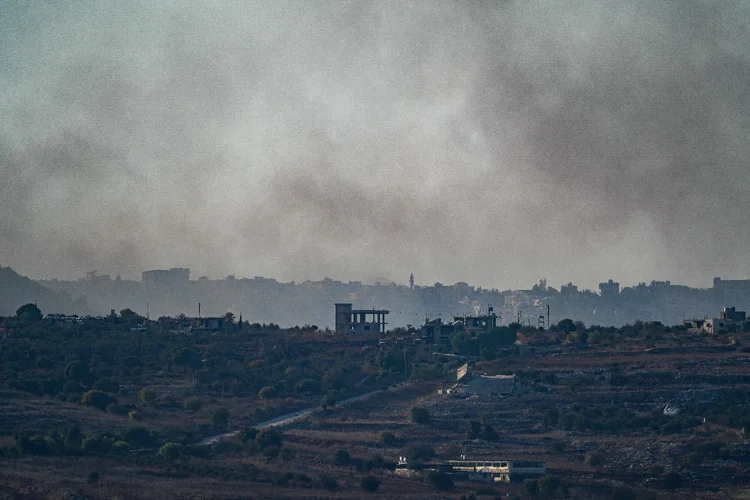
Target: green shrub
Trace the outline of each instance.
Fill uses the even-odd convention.
[[[182,445],[178,443],[172,442],[166,442],[160,449],[158,453],[159,457],[167,461],[173,461],[180,457],[182,453]]]
[[[257,396],[261,399],[268,400],[276,398],[278,394],[276,387],[272,386],[266,386],[261,388]]]
[[[149,387],[145,387],[139,391],[139,398],[141,402],[148,405],[152,405],[156,400],[156,393],[154,389]]]
[[[444,491],[451,490],[454,484],[450,474],[445,472],[432,470],[428,473],[427,478],[428,482],[432,485],[439,490]]]
[[[220,407],[213,411],[210,416],[211,422],[215,428],[226,428],[228,425],[230,415],[228,410],[224,407]]]
[[[338,449],[334,454],[334,462],[339,465],[349,465],[352,461],[350,453],[344,449]]]
[[[92,406],[100,410],[105,411],[108,405],[113,402],[116,402],[105,393],[103,391],[95,390],[91,390],[83,394],[81,401],[84,405]]]
[[[360,484],[362,489],[370,493],[375,493],[379,488],[380,484],[380,480],[374,476],[368,475],[361,480]]]
[[[398,444],[398,440],[395,435],[391,432],[381,432],[380,441],[383,445],[388,446],[394,446]]]
[[[682,482],[682,477],[676,472],[666,472],[662,477],[663,485],[665,489],[672,490],[678,488]]]
[[[421,424],[425,424],[429,423],[430,419],[429,411],[425,408],[420,406],[415,406],[410,409],[410,416],[413,423]]]
[[[201,398],[196,397],[189,397],[184,402],[184,407],[186,410],[195,411],[199,410],[202,406]]]

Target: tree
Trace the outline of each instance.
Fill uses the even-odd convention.
[[[352,459],[350,454],[347,450],[343,449],[338,449],[334,454],[334,462],[339,465],[349,465]]]
[[[173,461],[180,457],[182,453],[183,448],[181,444],[173,442],[166,442],[160,449],[158,453],[161,458],[167,461]]]
[[[184,404],[184,408],[191,411],[196,411],[200,409],[202,405],[200,398],[196,397],[190,397],[185,400]]]
[[[587,454],[585,458],[587,464],[593,467],[599,467],[603,465],[605,461],[605,455],[601,452],[597,451],[593,452]]]
[[[555,495],[557,491],[561,486],[561,480],[557,476],[551,475],[544,475],[539,481],[539,492],[548,497],[551,497]]]
[[[480,437],[482,429],[481,423],[478,421],[469,421],[469,427],[467,433],[467,439],[477,439]]]
[[[411,422],[419,424],[427,424],[430,420],[430,416],[429,412],[426,408],[419,406],[415,406],[410,409]]]
[[[398,441],[395,435],[391,432],[386,431],[381,433],[380,437],[380,441],[383,445],[388,446],[394,446],[398,444]]]
[[[218,428],[226,428],[229,420],[230,414],[227,408],[221,407],[213,411],[210,416],[211,421],[214,426]]]
[[[98,472],[94,471],[95,472],[92,472],[88,475],[87,480],[88,484],[95,484],[99,482],[100,477]]]
[[[33,323],[42,320],[43,316],[41,310],[33,303],[28,303],[18,308],[16,312],[16,316],[24,323]]]
[[[276,398],[278,394],[276,387],[272,386],[266,386],[259,390],[258,396],[262,399],[267,400]]]
[[[272,429],[263,429],[256,434],[255,441],[256,445],[261,449],[262,449],[268,446],[281,446],[283,441],[283,435],[280,433]]]
[[[428,473],[427,478],[429,482],[439,490],[444,491],[449,490],[453,488],[453,481],[451,477],[448,473],[440,471],[433,470]]]
[[[678,488],[682,482],[682,477],[676,472],[667,472],[662,477],[663,483],[665,488],[670,490]]]
[[[321,406],[324,410],[328,408],[336,405],[337,401],[336,391],[330,391],[321,399]]]
[[[380,481],[376,476],[368,475],[361,480],[361,488],[370,493],[374,493],[378,490],[380,485]]]
[[[482,439],[489,441],[496,441],[500,438],[497,433],[493,427],[487,424],[483,425],[483,431],[481,435]]]
[[[539,489],[539,484],[538,480],[534,479],[528,479],[524,481],[524,485],[527,491],[532,497],[536,495],[538,493]]]
[[[406,457],[409,462],[424,461],[430,461],[435,455],[435,451],[431,446],[424,444],[409,444],[402,449],[401,456]]]
[[[140,390],[139,395],[139,400],[145,404],[150,405],[154,403],[156,399],[156,393],[154,389],[149,387],[147,387]]]
[[[86,405],[92,406],[103,411],[105,411],[108,405],[114,401],[112,398],[102,391],[96,390],[90,390],[83,394],[81,402]]]
[[[195,369],[199,368],[201,365],[201,360],[199,355],[196,351],[191,348],[181,348],[176,351],[174,355],[173,360],[176,365],[180,365],[184,367],[185,373],[187,373],[188,367]]]
[[[126,442],[132,446],[143,447],[147,447],[152,445],[153,439],[149,431],[144,427],[137,426],[139,427],[130,427],[125,430],[123,437]]]
[[[84,383],[91,378],[91,373],[90,373],[88,365],[82,361],[76,360],[68,364],[65,370],[65,375],[66,379],[70,381],[74,381]]]
[[[561,331],[566,334],[574,332],[576,329],[576,324],[572,319],[566,318],[557,323],[557,328]]]
[[[146,319],[128,308],[126,308],[120,311],[120,317],[123,322],[128,323],[140,323]]]

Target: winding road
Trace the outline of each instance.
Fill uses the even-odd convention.
[[[270,420],[253,425],[252,428],[260,429],[283,426],[303,419],[316,412],[322,411],[321,407],[317,406],[276,417]],[[358,401],[365,399],[371,396],[388,390],[379,389],[367,393],[343,400],[335,404],[334,407],[340,407]],[[238,431],[234,431],[209,437],[199,442],[200,445],[210,445],[215,443],[224,438],[232,438]],[[400,387],[404,385],[403,381],[395,387]]]

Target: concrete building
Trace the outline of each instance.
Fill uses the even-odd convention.
[[[607,282],[599,284],[600,292],[602,299],[606,299],[610,300],[615,299],[619,296],[620,290],[620,285],[618,282],[614,282],[611,278]]]
[[[437,470],[446,472],[454,476],[458,479],[463,478],[477,482],[510,482],[512,477],[531,478],[544,476],[547,472],[546,464],[541,461],[515,460],[467,460],[463,455],[460,460],[450,460],[423,464],[422,470]],[[396,476],[411,477],[420,471],[412,470],[406,457],[400,457],[396,469]]]
[[[353,309],[351,303],[335,303],[335,331],[338,333],[386,333],[386,317],[389,313],[389,310],[366,309]]]
[[[189,283],[189,278],[190,272],[189,268],[172,268],[168,270],[151,270],[142,272],[142,283],[148,287],[157,288],[177,288],[185,286]]]
[[[425,324],[420,327],[420,335],[423,341],[423,342],[441,346],[449,346],[456,332],[456,326],[453,324],[443,323],[441,317],[433,320],[425,319]]]
[[[193,324],[192,328],[198,330],[203,330],[218,331],[224,329],[227,320],[223,317],[203,317],[201,318],[194,318],[191,320]]]
[[[726,280],[719,277],[715,277],[713,281],[713,288],[718,291],[735,292],[750,292],[750,279],[738,280]]]
[[[703,333],[716,334],[732,332],[739,332],[745,330],[748,324],[746,311],[737,311],[735,307],[724,307],[718,318],[711,318],[683,320],[682,324],[686,327],[689,333]]]
[[[470,480],[481,482],[511,482],[511,476],[517,476],[525,478],[540,477],[545,475],[547,471],[545,463],[540,461],[502,460],[463,460],[450,460],[446,462],[452,471],[459,473],[467,473]]]

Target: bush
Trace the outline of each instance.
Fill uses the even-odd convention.
[[[349,465],[352,461],[350,453],[344,449],[338,449],[334,454],[334,462],[339,465]]]
[[[84,386],[80,382],[74,381],[69,381],[64,384],[63,388],[63,392],[67,394],[80,394],[84,392]]]
[[[237,431],[236,435],[239,442],[243,444],[247,443],[248,441],[252,441],[256,438],[258,433],[257,429],[253,428],[248,428],[244,427]]]
[[[182,445],[178,443],[172,442],[168,442],[162,446],[159,451],[158,454],[161,458],[167,461],[173,461],[180,457],[182,453]]]
[[[153,439],[149,431],[143,427],[131,427],[123,432],[123,440],[132,446],[141,447],[148,447],[152,445]]]
[[[678,473],[674,472],[667,472],[662,477],[664,488],[671,490],[677,488],[681,485],[682,481],[682,477]]]
[[[111,403],[107,406],[106,411],[108,412],[117,415],[128,415],[129,411],[130,410],[126,407],[122,406],[115,403]]]
[[[148,405],[152,405],[156,399],[156,392],[151,387],[147,387],[140,390],[139,394],[139,398],[141,402]]]
[[[427,476],[428,482],[439,490],[444,491],[451,490],[454,484],[450,474],[440,471],[436,471],[434,470],[429,472]]]
[[[267,446],[262,449],[262,454],[269,460],[276,458],[280,454],[281,450],[281,448],[277,446]]]
[[[430,420],[430,416],[429,412],[426,408],[419,406],[415,406],[411,408],[410,412],[411,422],[419,424],[427,424]]]
[[[256,445],[262,450],[266,447],[271,446],[282,446],[283,438],[282,434],[272,429],[263,429],[256,434],[255,441]]]
[[[258,395],[260,399],[268,400],[276,398],[278,394],[276,387],[272,386],[266,386],[259,390]]]
[[[192,398],[187,398],[184,402],[184,407],[186,410],[195,411],[199,410],[202,406],[202,404],[200,398],[196,397],[190,397]]]
[[[374,493],[378,490],[380,485],[380,481],[377,477],[369,475],[365,477],[361,480],[361,485],[362,489],[370,493]]]
[[[605,455],[599,451],[594,451],[596,452],[591,452],[587,454],[585,459],[587,464],[593,467],[599,467],[603,465],[605,461]]]
[[[563,453],[565,449],[567,445],[568,444],[564,441],[555,441],[552,445],[552,450],[557,453]]]
[[[409,444],[402,449],[401,455],[407,458],[408,462],[421,461],[430,461],[435,455],[435,451],[431,446],[423,444]]]
[[[107,407],[110,403],[115,402],[107,394],[102,391],[96,390],[91,390],[83,394],[81,402],[86,405],[92,406],[100,410],[105,411]]]
[[[323,476],[320,480],[320,485],[321,487],[330,491],[334,491],[338,489],[339,485],[338,481],[334,478],[329,476]]]
[[[120,384],[111,380],[107,378],[100,378],[93,384],[92,388],[97,390],[101,390],[101,391],[113,393],[118,391],[120,387]]]
[[[213,411],[210,416],[211,422],[215,428],[226,428],[228,425],[230,415],[228,410],[224,407],[220,407]]]
[[[561,481],[557,476],[551,475],[544,475],[539,481],[539,492],[548,497],[553,497],[558,494],[559,490],[563,490],[564,487]]]
[[[285,447],[282,447],[280,452],[278,456],[281,460],[285,462],[293,459],[295,455],[294,451],[289,448]]]
[[[336,391],[330,391],[321,399],[321,406],[324,410],[335,406],[338,400],[336,393]]]
[[[129,450],[129,446],[127,442],[123,441],[117,441],[112,444],[110,450],[110,454],[118,456],[122,456],[127,454]]]
[[[389,432],[382,432],[380,436],[380,441],[383,445],[388,446],[394,446],[398,444],[398,441],[396,437],[393,433]]]
[[[524,485],[526,490],[532,497],[536,496],[539,490],[539,484],[538,480],[534,479],[527,479],[524,481]]]

